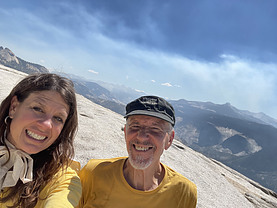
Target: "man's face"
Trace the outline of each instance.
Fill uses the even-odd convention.
[[[171,127],[171,124],[161,119],[155,117],[142,115],[133,115],[128,117],[124,130],[127,149],[129,156],[129,160],[132,166],[136,169],[145,169],[151,165],[159,165],[160,161],[160,157],[165,149],[168,149],[170,146],[174,137],[174,132]]]

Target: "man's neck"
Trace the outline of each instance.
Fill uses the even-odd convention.
[[[147,168],[142,170],[133,168],[131,164],[130,164],[128,160],[126,160],[126,161],[123,168],[123,173],[125,178],[129,185],[135,189],[145,191],[150,191],[156,189],[163,179],[164,177],[165,171],[163,167],[159,162],[155,165],[151,165]]]

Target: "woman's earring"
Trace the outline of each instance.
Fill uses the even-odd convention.
[[[5,124],[8,125],[8,120],[10,117],[11,116],[7,116],[4,120]]]

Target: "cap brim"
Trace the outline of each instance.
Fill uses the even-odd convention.
[[[163,114],[151,111],[139,110],[135,110],[125,115],[124,118],[127,118],[128,116],[135,115],[145,115],[154,117],[159,118],[168,122],[172,124],[173,126],[174,124],[174,122],[165,115],[163,115]]]

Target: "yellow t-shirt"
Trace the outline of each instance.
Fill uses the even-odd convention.
[[[81,199],[78,207],[80,208],[84,207],[87,208],[91,207],[98,208],[140,208],[144,207],[155,208],[195,208],[197,200],[197,189],[194,183],[193,183],[183,176],[162,163],[165,170],[165,176],[160,185],[155,190],[149,191],[142,191],[132,188],[125,179],[123,173],[123,166],[126,159],[125,157],[123,158],[117,158],[102,160],[91,159],[88,163],[79,173],[83,189]]]
[[[69,167],[65,170],[60,170],[55,176],[51,182],[46,185],[42,190],[38,198],[42,199],[44,200],[39,200],[35,207],[36,208],[72,208],[77,206],[82,193],[81,183],[76,171]],[[0,203],[0,208],[5,208],[13,204],[11,200],[5,203]],[[0,195],[4,194],[6,192],[0,193]]]

